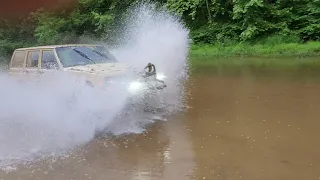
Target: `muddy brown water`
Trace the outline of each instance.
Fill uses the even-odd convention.
[[[128,135],[110,139],[95,139],[72,156],[49,163],[45,162],[39,163],[32,167],[21,167],[16,171],[7,173],[0,172],[0,180],[101,180],[141,180],[153,179],[180,180],[187,179],[238,180],[310,180],[320,179],[320,77],[320,73],[295,72],[291,73],[279,73],[272,71],[255,71],[243,70],[231,73],[209,69],[203,70],[199,69],[190,77],[187,102],[189,108],[187,112],[169,117],[168,121],[159,121],[150,126],[146,132],[142,134]]]

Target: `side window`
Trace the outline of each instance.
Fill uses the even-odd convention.
[[[44,50],[42,53],[42,60],[41,65],[42,69],[58,69],[59,67],[55,56],[53,50]]]
[[[29,51],[28,54],[26,62],[26,67],[29,68],[37,68],[38,66],[39,57],[40,51]]]
[[[15,51],[12,59],[11,66],[14,68],[22,68],[23,66],[24,61],[26,53],[26,51],[16,51],[16,53]]]

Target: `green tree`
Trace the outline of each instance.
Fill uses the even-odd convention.
[[[191,31],[191,35],[195,43],[220,43],[225,44],[244,41],[249,42],[254,42],[268,37],[272,35],[276,35],[285,37],[290,36],[296,36],[305,41],[320,39],[320,0],[210,0],[128,0],[124,1],[114,0],[80,0],[71,12],[48,12],[43,9],[31,14],[28,18],[19,19],[16,21],[5,19],[0,20],[0,53],[4,54],[8,54],[12,52],[14,48],[34,44],[46,44],[71,43],[80,41],[82,36],[110,41],[116,41],[116,36],[119,31],[116,27],[121,27],[122,19],[128,15],[128,11],[131,7],[140,3],[155,3],[160,6],[163,5],[173,13],[181,17]],[[286,38],[279,38],[285,41]]]

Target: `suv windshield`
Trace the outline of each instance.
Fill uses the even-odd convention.
[[[116,62],[116,60],[114,56],[106,49],[102,46],[91,46],[93,47],[87,46],[69,46],[67,47],[60,47],[56,48],[56,51],[59,58],[61,62],[64,67],[69,67],[81,65],[95,64],[100,63]]]

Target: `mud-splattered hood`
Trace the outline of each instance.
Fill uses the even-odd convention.
[[[102,63],[100,64],[96,64],[80,66],[77,66],[65,68],[65,70],[70,72],[87,73],[98,75],[108,76],[109,75],[115,75],[122,74],[128,71],[129,65],[124,63]]]

